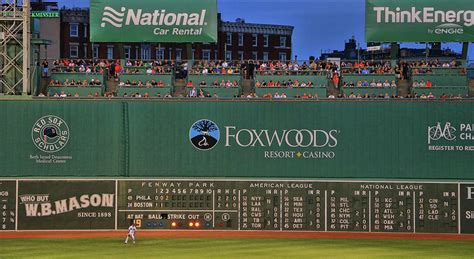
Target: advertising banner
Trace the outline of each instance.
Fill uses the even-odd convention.
[[[18,206],[18,230],[45,229],[113,229],[115,226],[115,181],[91,181],[87,180],[75,181],[19,181]]]
[[[158,0],[127,1],[123,0],[90,0],[90,8],[91,42],[210,42],[217,42],[217,0]]]
[[[470,42],[474,41],[474,6],[471,1],[461,0],[440,0],[434,1],[420,0],[405,0],[401,1],[385,0],[366,0],[366,42]]]

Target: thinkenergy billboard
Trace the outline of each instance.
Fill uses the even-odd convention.
[[[90,0],[90,6],[91,42],[217,42],[217,0],[150,0],[132,1],[122,0]]]
[[[388,0],[366,0],[366,41],[371,42],[470,42],[474,41],[474,6],[472,1],[466,0],[438,0],[434,1],[420,0],[402,0],[398,1]]]

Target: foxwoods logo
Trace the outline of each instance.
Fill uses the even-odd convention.
[[[474,124],[465,124],[463,123],[459,124],[459,127],[456,127],[450,122],[443,123],[439,122],[434,126],[428,127],[427,134],[428,149],[431,151],[474,151],[474,147],[471,142],[474,141]],[[439,143],[444,144],[450,144],[452,143],[457,145],[438,145]]]
[[[202,33],[202,27],[207,25],[207,22],[205,21],[207,10],[202,9],[200,13],[195,13],[179,12],[181,13],[168,12],[164,9],[159,10],[155,10],[152,12],[144,12],[143,9],[127,9],[121,6],[120,10],[116,10],[109,6],[105,6],[103,12],[101,22],[101,27],[104,28],[108,25],[118,28],[131,25],[140,26],[167,26],[171,27],[182,26],[200,26],[201,28],[190,28],[186,29],[172,28],[172,35],[201,35]],[[153,32],[156,35],[167,35],[170,30],[157,27]]]
[[[474,10],[461,10],[457,11],[451,10],[443,11],[445,10],[437,10],[433,7],[425,7],[421,9],[417,9],[415,6],[407,10],[403,10],[399,7],[395,8],[394,10],[389,7],[374,7],[373,9],[376,13],[376,23],[390,23],[394,24],[401,23],[409,23],[432,24],[430,23],[442,24],[428,30],[428,33],[440,35],[460,35],[464,34],[464,28],[462,25],[469,27],[474,25]]]
[[[211,121],[206,119],[202,119],[194,123],[191,127],[189,133],[189,138],[191,142],[194,147],[200,150],[211,150],[215,146],[216,146],[219,141],[220,137],[220,132],[218,127],[215,123]]]
[[[61,150],[65,147],[68,142],[70,135],[69,128],[65,121],[59,117],[53,115],[49,115],[41,118],[37,120],[33,126],[32,131],[32,139],[35,146],[40,150],[47,153],[53,153],[57,152]]]
[[[331,151],[320,151],[325,148],[329,149],[337,147],[339,130],[303,129],[288,129],[280,130],[258,129],[241,129],[234,126],[224,126],[225,130],[224,143],[225,148],[237,147],[244,148],[274,148],[279,150],[267,150],[262,153],[265,158],[328,158],[330,159],[335,157],[335,152]],[[195,122],[191,127],[189,137],[194,147],[201,150],[208,150],[214,147],[219,140],[220,136],[219,129],[215,123],[209,120],[206,119]],[[317,149],[318,151],[310,151],[307,149]]]

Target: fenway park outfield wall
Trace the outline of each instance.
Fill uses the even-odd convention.
[[[232,102],[182,101],[135,101],[113,100],[81,101],[4,101],[0,102],[0,177],[121,177],[223,177],[315,179],[319,178],[398,179],[437,179],[474,180],[474,102],[467,101],[429,102],[380,102]]]

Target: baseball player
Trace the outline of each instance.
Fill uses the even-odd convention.
[[[134,245],[135,243],[135,233],[137,230],[135,223],[132,223],[128,229],[128,232],[125,242],[126,245],[128,242],[129,237],[131,237],[133,241]]]

